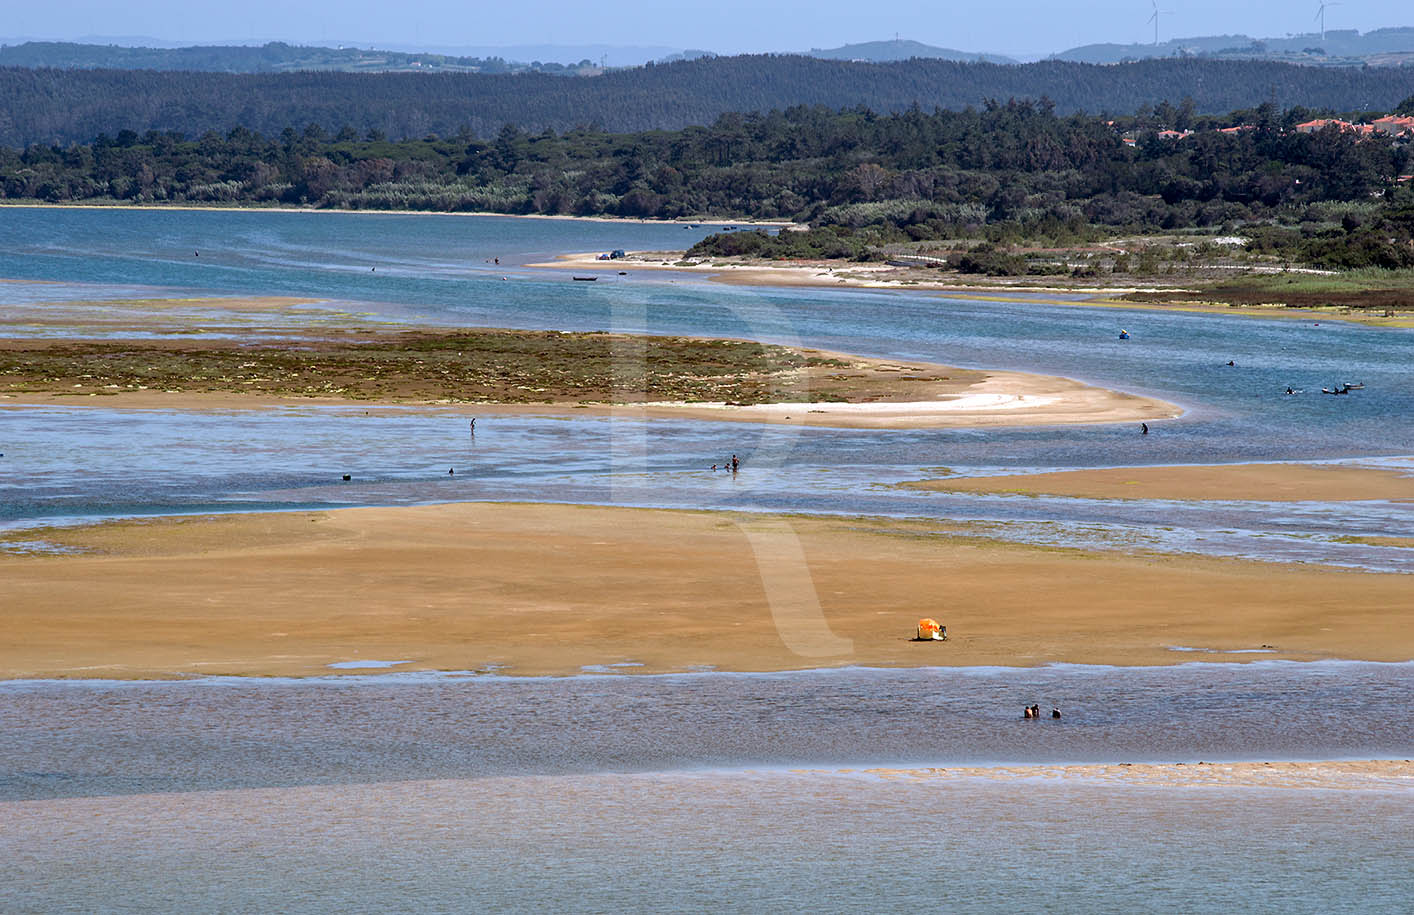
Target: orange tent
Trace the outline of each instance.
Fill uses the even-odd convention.
[[[917,633],[918,640],[944,640],[946,637],[945,632],[945,628],[935,620],[929,618],[919,619]]]

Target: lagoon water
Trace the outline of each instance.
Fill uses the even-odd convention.
[[[522,679],[468,673],[271,681],[224,679],[176,683],[12,683],[0,685],[0,907],[6,911],[465,910],[677,911],[946,910],[1387,912],[1400,910],[1414,887],[1406,859],[1414,817],[1409,785],[1387,779],[1331,787],[1129,784],[1080,772],[934,778],[918,767],[1144,761],[1199,763],[1238,759],[1406,758],[1414,744],[1414,725],[1406,714],[1411,664],[1258,662],[1140,670],[1105,668],[876,670]],[[1021,721],[1018,706],[1030,701],[1064,706],[1062,720]]]
[[[1398,503],[1307,504],[1126,502],[907,492],[888,484],[939,474],[1140,464],[1354,459],[1397,466],[1414,451],[1414,333],[1330,321],[1262,320],[962,298],[927,293],[742,288],[641,271],[622,278],[610,267],[593,286],[520,266],[564,251],[681,248],[710,230],[648,224],[381,214],[33,209],[0,211],[0,277],[31,282],[0,284],[9,315],[100,308],[104,300],[242,295],[302,296],[321,302],[308,320],[711,334],[813,345],[872,355],[1063,375],[1180,403],[1189,412],[1142,438],[1129,425],[871,432],[663,420],[641,423],[603,419],[527,416],[484,418],[474,439],[464,433],[470,409],[295,407],[263,413],[185,413],[64,406],[0,410],[0,527],[146,514],[491,499],[873,514],[972,520],[988,535],[1034,542],[1180,551],[1414,571],[1414,551],[1351,544],[1349,537],[1414,537],[1414,506]],[[743,455],[750,473],[729,480],[706,469],[732,452]],[[1366,388],[1343,398],[1322,397],[1319,388],[1343,381],[1364,381]],[[21,323],[11,333],[53,334],[46,325]]]
[[[930,787],[838,769],[1022,763],[1407,758],[1413,749],[1410,665],[1263,663],[1147,669],[841,671],[771,675],[596,676],[528,681],[488,674],[351,676],[308,682],[0,683],[0,911],[493,910],[959,910],[1397,911],[1414,895],[1406,854],[1414,825],[1408,785],[1357,790],[1113,786],[1072,779],[1004,783],[981,779]],[[299,213],[0,209],[0,281],[0,313],[14,334],[53,334],[40,318],[59,309],[103,316],[106,300],[246,295],[310,297],[309,320],[690,333],[747,337],[891,357],[1064,375],[1180,403],[1189,412],[1142,438],[1129,426],[881,432],[543,416],[488,416],[468,435],[469,408],[312,407],[188,414],[90,405],[0,406],[0,526],[174,513],[496,499],[886,515],[970,521],[974,532],[1028,542],[1209,553],[1414,573],[1414,550],[1350,544],[1349,535],[1414,537],[1414,506],[1398,503],[1159,503],[919,493],[889,484],[952,472],[1267,460],[1344,461],[1414,468],[1414,333],[1320,320],[1259,320],[963,298],[927,293],[742,288],[642,272],[586,284],[521,266],[565,251],[683,248],[708,228],[498,218]],[[1019,705],[1062,705],[1063,721],[1020,722]],[[733,451],[747,460],[736,478],[705,469]],[[1345,398],[1320,397],[1319,387],[1349,380],[1367,385]]]

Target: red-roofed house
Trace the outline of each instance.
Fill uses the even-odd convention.
[[[1377,119],[1373,122],[1372,126],[1376,131],[1393,136],[1398,136],[1408,134],[1414,134],[1414,117],[1393,115]]]
[[[1338,119],[1316,119],[1296,125],[1295,130],[1299,133],[1315,133],[1333,125],[1344,131],[1355,130],[1357,125]]]

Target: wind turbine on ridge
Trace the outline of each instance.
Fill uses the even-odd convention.
[[[1331,0],[1331,2],[1326,2],[1326,0],[1321,0],[1318,11],[1316,15],[1313,19],[1319,19],[1320,23],[1320,32],[1321,40],[1325,41],[1325,29],[1324,16],[1325,10],[1329,7],[1344,4],[1338,0]]]
[[[1157,0],[1151,0],[1153,7],[1153,11],[1148,21],[1153,23],[1154,27],[1154,46],[1158,47],[1159,41],[1159,19],[1161,15],[1173,14],[1173,11],[1167,10],[1160,10],[1157,4]]]

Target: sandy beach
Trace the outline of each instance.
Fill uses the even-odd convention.
[[[928,480],[904,483],[904,487],[935,491],[1058,496],[1091,499],[1194,500],[1295,502],[1314,501],[1414,500],[1414,473],[1399,470],[1340,465],[1284,464],[1240,464],[1234,465],[1110,468],[1044,473]]]
[[[848,428],[896,429],[1137,422],[1173,418],[1182,414],[1181,407],[1154,399],[1101,388],[1064,378],[1013,372],[988,372],[965,388],[936,389],[929,400],[890,400],[882,398],[865,402],[827,401],[741,405],[726,403],[647,403],[635,409],[643,415],[660,418],[685,418]],[[612,413],[634,412],[627,408],[614,407]]]
[[[841,666],[1031,666],[1056,662],[1127,665],[1326,658],[1402,661],[1414,658],[1414,604],[1407,576],[1250,562],[1083,552],[993,543],[927,522],[760,516],[579,506],[470,504],[160,519],[8,535],[7,540],[45,540],[79,552],[63,555],[0,553],[0,604],[9,638],[0,647],[0,677],[148,678],[211,674],[320,676],[342,662],[398,661],[390,670],[497,670],[510,674],[573,674],[594,665],[634,664],[620,670],[649,673],[703,668],[750,671]],[[911,642],[919,617],[942,620],[952,636],[947,642]]]

